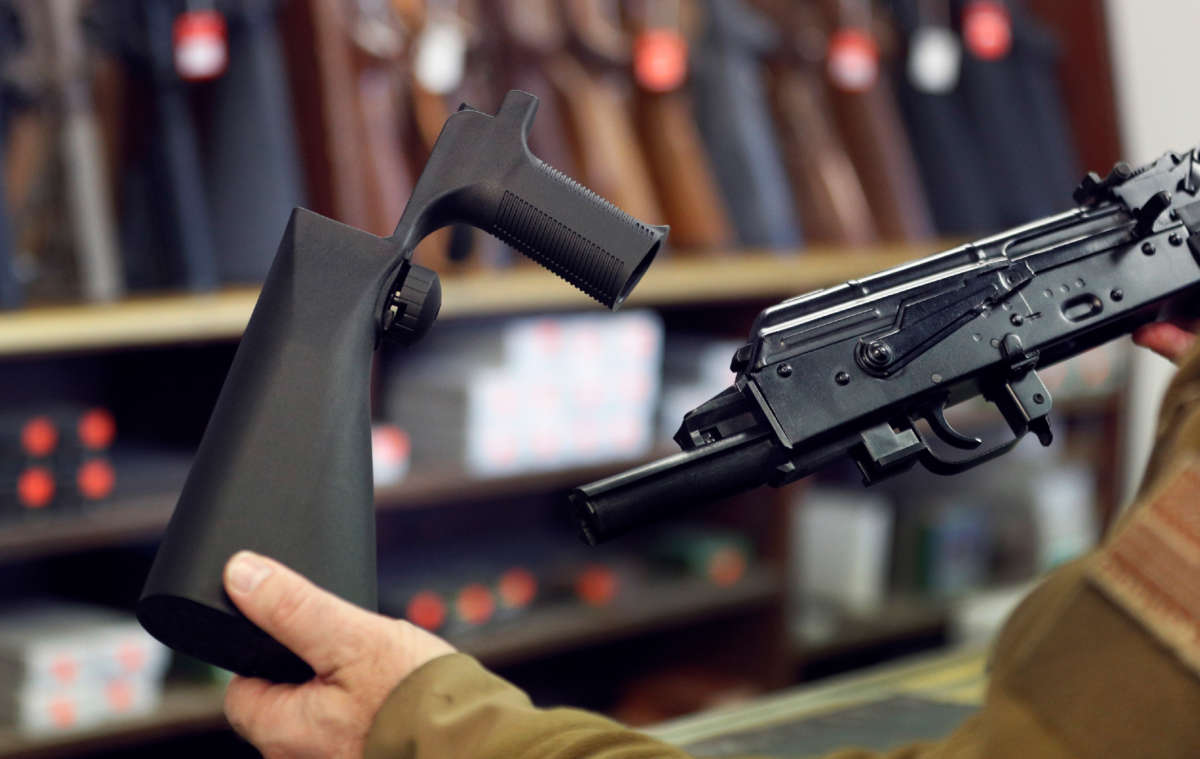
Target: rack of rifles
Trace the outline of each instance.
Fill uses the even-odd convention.
[[[490,111],[509,88],[530,90],[542,99],[531,142],[534,152],[646,222],[671,224],[673,254],[754,247],[796,254],[808,243],[855,245],[981,232],[1050,212],[1079,174],[1056,79],[1056,44],[1015,0],[328,0],[0,0],[0,307],[47,300],[112,300],[137,289],[206,289],[263,278],[290,210],[297,203],[381,235],[390,233],[445,117],[462,102]],[[447,230],[427,240],[419,256],[442,270],[515,263],[501,243],[465,230]]]

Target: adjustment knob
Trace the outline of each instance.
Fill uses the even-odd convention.
[[[436,272],[420,265],[410,264],[402,272],[395,282],[383,315],[383,331],[387,339],[403,345],[413,344],[424,336],[437,318],[441,303],[441,290],[440,281]]]
[[[856,352],[856,360],[860,367],[874,376],[884,376],[887,370],[894,362],[896,357],[892,347],[883,340],[874,340],[864,343],[859,343]]]
[[[1157,220],[1172,204],[1172,195],[1166,191],[1160,191],[1149,198],[1141,208],[1137,209],[1135,213],[1136,222],[1134,233],[1135,238],[1141,238],[1150,235]]]

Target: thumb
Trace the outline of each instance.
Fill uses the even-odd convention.
[[[318,677],[329,677],[352,662],[354,647],[351,643],[363,637],[354,632],[372,623],[373,615],[318,587],[302,576],[279,562],[249,551],[240,551],[229,560],[224,570],[224,585],[231,599],[248,619],[312,666]]]

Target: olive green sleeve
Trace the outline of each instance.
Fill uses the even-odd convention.
[[[1021,606],[997,642],[985,706],[943,741],[901,748],[886,754],[847,749],[826,759],[1098,759],[1102,757],[1191,756],[1181,748],[1200,744],[1200,679],[1148,633],[1137,618],[1115,605],[1087,579],[1093,557],[1060,569]],[[368,739],[367,759],[683,759],[690,754],[594,714],[569,708],[538,709],[524,693],[465,655],[456,654],[435,659],[412,674],[395,689],[378,713]]]
[[[378,714],[368,740],[366,759],[613,759],[667,759],[687,757],[684,752],[594,714],[570,708],[542,709],[534,707],[522,691],[486,670],[474,659],[460,653],[436,658],[408,676],[390,696]]]

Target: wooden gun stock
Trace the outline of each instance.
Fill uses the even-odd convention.
[[[893,241],[921,241],[933,236],[933,226],[928,204],[905,128],[892,90],[881,64],[879,73],[869,85],[851,88],[834,80],[830,89],[831,103],[851,158],[863,185],[881,236]],[[837,0],[825,0],[829,18],[837,18]],[[874,30],[864,27],[854,31],[873,36]]]
[[[769,15],[784,32],[781,42],[769,61],[768,78],[773,110],[782,136],[781,143],[808,237],[817,242],[850,245],[865,245],[876,241],[878,234],[864,188],[831,114],[828,94],[822,71],[823,51],[813,45],[810,33],[814,25],[811,6],[786,0],[758,0],[756,6]]]
[[[411,43],[411,34],[388,3],[354,0],[344,26],[348,29],[353,62],[359,111],[358,126],[364,157],[364,182],[367,189],[369,223],[366,230],[385,236],[393,228],[412,192],[414,179],[406,152],[407,140],[404,133],[408,122],[402,111],[402,104],[409,102],[405,90],[408,81],[405,56]]]
[[[685,87],[687,74],[687,39],[679,0],[637,0],[630,4],[632,24],[642,49],[636,50],[635,55],[654,55],[666,52],[646,49],[647,45],[669,46],[676,43],[682,56],[676,63],[677,71],[664,71],[635,64],[637,89],[634,100],[635,121],[650,173],[667,222],[671,228],[674,249],[727,247],[735,242],[732,223],[720,192],[704,145],[695,122],[692,100]]]
[[[285,44],[293,77],[292,88],[310,202],[314,210],[348,224],[379,234],[388,234],[399,212],[385,224],[380,207],[392,200],[373,197],[370,177],[372,172],[369,140],[375,135],[368,128],[361,98],[364,61],[358,58],[350,33],[345,5],[339,0],[296,0],[285,5]],[[375,94],[367,77],[368,98]],[[374,102],[374,107],[388,107]]]
[[[503,81],[500,91],[517,89],[529,92],[539,97],[538,116],[531,127],[530,146],[539,157],[570,176],[576,175],[577,167],[561,104],[561,94],[546,74],[567,44],[568,36],[557,0],[494,0],[485,4],[490,11],[499,31],[497,50]]]
[[[579,179],[597,193],[635,217],[651,223],[662,223],[664,218],[633,123],[629,71],[631,60],[631,42],[612,12],[614,8],[600,0],[568,0],[565,4],[567,23],[572,35],[575,55],[560,55],[551,63],[551,74],[563,96],[576,150]]]

